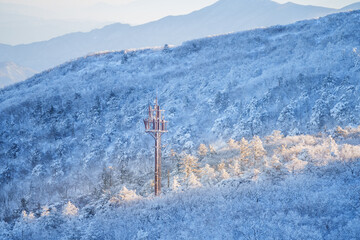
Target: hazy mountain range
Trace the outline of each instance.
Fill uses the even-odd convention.
[[[9,85],[22,81],[29,77],[30,77],[36,73],[36,72],[29,68],[19,66],[16,64],[12,62],[2,62],[4,63],[0,63],[0,88]]]
[[[88,20],[89,21],[75,19],[71,20],[67,20],[47,19],[42,16],[46,10],[27,5],[22,5],[14,3],[0,3],[0,31],[3,33],[0,40],[1,43],[6,43],[10,42],[14,44],[11,45],[29,43],[47,40],[53,38],[54,36],[58,36],[73,32],[82,31],[90,31],[96,28],[100,28],[113,22],[100,22]]]
[[[129,25],[117,23],[85,33],[72,33],[46,41],[29,44],[13,46],[5,45],[0,45],[0,61],[6,62],[11,61],[21,66],[27,67],[39,72],[75,58],[94,52],[106,50],[119,50],[133,48],[138,48],[156,46],[161,46],[165,44],[172,44],[176,45],[180,44],[184,41],[207,36],[227,33],[279,24],[287,24],[299,20],[313,18],[323,16],[334,12],[357,8],[360,4],[354,4],[341,10],[310,6],[304,6],[292,3],[280,4],[267,0],[254,0],[250,1],[240,0],[221,0],[212,5],[184,16],[172,16],[166,17],[157,21],[133,27]]]

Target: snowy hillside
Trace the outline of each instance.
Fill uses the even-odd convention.
[[[216,150],[223,148],[225,142],[232,138],[238,141],[243,137],[250,139],[253,135],[265,136],[277,128],[287,135],[326,132],[336,135],[333,131],[336,126],[359,125],[360,103],[360,58],[359,54],[360,42],[360,11],[332,15],[319,19],[299,22],[291,25],[274,27],[190,41],[178,47],[101,53],[81,58],[41,73],[25,81],[0,90],[0,200],[6,207],[1,209],[1,217],[13,223],[20,214],[19,209],[25,210],[24,219],[32,218],[28,211],[46,204],[60,204],[65,200],[76,199],[77,206],[85,206],[90,202],[95,209],[81,209],[82,213],[102,212],[103,204],[91,202],[89,194],[101,197],[105,189],[99,185],[109,185],[109,176],[114,176],[117,186],[125,185],[137,189],[140,194],[148,195],[153,171],[152,139],[144,133],[143,119],[148,105],[158,95],[161,107],[166,110],[166,118],[170,121],[169,132],[164,137],[165,146],[163,171],[174,169],[169,150],[195,152],[200,143],[212,144]],[[359,180],[353,177],[359,168],[353,161],[358,158],[358,146],[354,147],[345,144],[359,144],[358,136],[338,148],[344,153],[328,152],[330,161],[336,157],[351,164],[339,166],[345,174],[334,180],[331,176],[326,181],[336,181],[328,192],[336,193],[343,178],[347,179],[344,192]],[[342,229],[350,229],[358,221],[339,220],[339,222],[328,222],[333,238]],[[294,162],[303,166],[311,162],[306,152],[296,152],[298,158],[283,159],[290,171],[296,167],[288,164]],[[81,226],[80,220],[68,221],[55,217],[43,220],[55,231],[61,231],[50,226],[66,223],[76,228]],[[346,202],[344,206],[346,218],[353,219],[350,213],[353,202]],[[297,214],[305,212],[301,210],[293,212],[291,227],[299,225]],[[160,218],[177,210],[176,205],[170,205]],[[290,182],[284,195],[289,195],[297,185]],[[139,202],[147,208],[162,208],[161,202],[154,205]],[[310,137],[313,151],[317,154],[317,140]],[[307,200],[301,200],[301,206],[294,200],[283,199],[300,208]],[[266,200],[272,202],[272,191],[264,192]],[[206,202],[211,205],[212,192],[204,195]],[[110,216],[116,225],[121,214]],[[226,193],[231,188],[225,189],[224,198],[238,198]],[[1,223],[2,232],[10,231],[5,223]],[[98,221],[91,221],[90,229],[96,229]],[[213,210],[224,207],[219,199]],[[163,199],[170,202],[178,201],[176,196]],[[141,238],[148,231],[147,227],[138,233]],[[309,206],[309,216],[318,216]],[[117,227],[125,230],[131,221]],[[188,200],[191,209],[197,198]],[[25,227],[24,232],[12,232],[17,236],[28,232]],[[328,213],[332,217],[338,211],[331,209]],[[326,198],[323,204],[327,205],[332,198]],[[286,204],[280,207],[287,214],[291,211],[283,208]],[[286,148],[287,144],[279,144],[280,149]],[[69,203],[69,212],[76,211]],[[260,231],[254,222],[254,232]],[[271,152],[272,145],[265,150]],[[231,205],[226,204],[227,213]],[[190,217],[179,213],[182,218]],[[233,215],[234,222],[239,216]],[[222,219],[214,219],[214,224]],[[265,207],[260,204],[259,211]]]
[[[64,62],[93,52],[107,50],[118,50],[143,47],[162,46],[165,44],[177,45],[185,41],[201,37],[205,37],[210,35],[221,34],[281,24],[288,24],[300,20],[324,16],[342,10],[332,9],[310,6],[305,6],[289,3],[283,4],[279,4],[269,0],[221,0],[210,6],[187,15],[166,17],[157,21],[132,27],[124,24],[115,24],[109,25],[101,29],[97,29],[87,33],[75,33],[69,34],[46,41],[0,49],[0,61],[12,61],[20,65],[29,67],[38,71],[42,71],[48,68],[53,67]]]
[[[32,76],[36,73],[35,71],[29,68],[22,67],[12,62],[7,62],[5,63],[0,63],[0,88],[19,82],[24,80]]]
[[[196,157],[186,154],[179,160],[180,170],[173,169],[170,188],[164,184],[164,192],[159,198],[146,194],[139,195],[133,190],[129,190],[123,185],[130,185],[150,189],[152,185],[148,182],[139,182],[138,176],[127,178],[126,182],[119,184],[112,169],[105,170],[100,180],[100,184],[89,194],[81,196],[64,196],[56,203],[41,198],[35,205],[32,198],[25,195],[11,217],[6,217],[4,221],[0,221],[0,238],[5,239],[176,239],[339,239],[357,239],[360,233],[359,201],[360,145],[354,146],[343,142],[360,140],[360,128],[338,129],[335,135],[336,141],[329,135],[284,137],[277,131],[261,140],[256,136],[249,142],[244,139],[238,142],[230,140],[227,146],[216,151],[212,147],[200,146]],[[66,185],[69,192],[77,192],[83,183],[76,179],[72,185]],[[32,188],[33,192],[41,193],[40,189]],[[9,207],[5,200],[5,210]],[[119,192],[119,185],[124,187]],[[191,174],[186,177],[187,170]],[[190,166],[188,159],[192,159]]]

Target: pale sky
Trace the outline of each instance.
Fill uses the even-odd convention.
[[[176,15],[185,14],[212,4],[218,0],[59,0],[0,0],[0,7],[4,8],[3,3],[14,4],[19,4],[18,13],[22,15],[36,15],[39,17],[47,19],[78,19],[98,21],[102,22],[111,21],[119,21],[132,24],[139,24],[158,19],[168,15]],[[307,5],[314,5],[335,8],[340,8],[360,0],[294,0],[291,2]],[[280,3],[285,3],[290,0],[273,0]]]
[[[45,40],[71,32],[80,31],[89,31],[95,28],[99,28],[108,24],[116,22],[125,23],[136,25],[157,20],[163,17],[171,15],[183,15],[210,5],[219,0],[0,0],[0,43],[11,44],[31,43],[30,42]],[[305,5],[314,5],[332,8],[340,8],[356,2],[360,2],[360,0],[293,0],[292,2]],[[272,0],[281,3],[285,3],[289,0]],[[241,0],[244,1],[253,1],[251,0]]]

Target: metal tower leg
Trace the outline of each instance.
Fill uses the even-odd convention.
[[[155,136],[155,194],[156,196],[160,195],[161,191],[161,135],[160,133],[156,133]]]

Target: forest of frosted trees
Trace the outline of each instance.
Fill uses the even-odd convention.
[[[1,223],[1,236],[13,239],[41,239],[50,237],[56,239],[96,239],[104,234],[109,238],[144,239],[167,238],[195,239],[199,237],[222,238],[269,239],[277,238],[286,239],[290,237],[317,239],[355,238],[359,232],[357,225],[360,221],[359,209],[360,205],[359,189],[360,160],[360,128],[344,128],[338,127],[332,134],[322,133],[311,135],[284,136],[280,131],[275,131],[270,135],[260,138],[256,136],[250,139],[229,140],[225,143],[217,143],[216,146],[201,144],[193,151],[178,153],[172,150],[168,159],[172,170],[167,177],[163,170],[163,194],[156,198],[153,193],[153,180],[150,178],[140,184],[136,176],[129,177],[124,184],[116,181],[117,170],[110,168],[104,169],[99,182],[98,189],[70,200],[66,198],[59,202],[30,208],[24,200],[18,209],[18,217]],[[209,230],[210,226],[219,228]],[[224,231],[227,227],[231,231]]]

